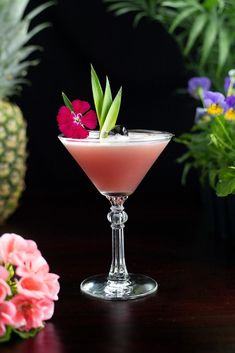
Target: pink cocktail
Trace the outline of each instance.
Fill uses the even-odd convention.
[[[159,135],[158,139],[153,139],[151,132],[145,134],[145,140],[143,140],[143,134],[136,132],[130,132],[129,137],[122,137],[119,139],[112,138],[108,141],[104,140],[100,141],[95,139],[96,133],[91,132],[92,137],[87,140],[78,140],[67,138],[60,139],[61,141],[99,191],[103,194],[107,195],[116,194],[129,195],[133,193],[146,174],[168,143],[169,139],[164,138],[164,134]]]
[[[128,196],[133,193],[148,171],[172,138],[172,134],[166,132],[162,132],[146,130],[131,130],[128,136],[123,136],[117,135],[103,139],[99,139],[99,133],[91,131],[88,139],[75,139],[58,136],[61,141],[99,191],[108,198],[111,203],[111,211],[108,215],[108,219],[111,223],[112,233],[112,261],[110,270],[108,275],[97,275],[84,280],[81,284],[81,290],[87,294],[97,298],[113,300],[112,299],[120,300],[135,299],[152,293],[156,291],[158,286],[155,280],[147,276],[128,273],[125,261],[124,250],[124,225],[128,218],[123,205]]]

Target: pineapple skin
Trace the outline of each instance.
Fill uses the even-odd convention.
[[[19,106],[5,100],[0,100],[0,224],[3,224],[10,215],[13,214],[19,203],[20,196],[25,188],[25,184],[26,164],[27,156],[26,147],[27,149],[26,124]]]

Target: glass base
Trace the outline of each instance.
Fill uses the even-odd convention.
[[[80,287],[81,291],[87,295],[97,298],[107,300],[127,300],[140,298],[149,295],[153,293],[157,290],[158,286],[157,282],[153,279],[149,277],[144,275],[134,274],[129,274],[129,278],[124,281],[114,281],[108,280],[107,275],[102,274],[90,277],[86,279],[81,283]]]

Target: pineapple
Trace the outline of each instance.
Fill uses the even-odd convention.
[[[27,69],[38,62],[34,60],[26,60],[29,55],[39,48],[32,45],[24,46],[34,35],[49,25],[45,23],[40,24],[29,31],[29,27],[31,20],[42,11],[54,3],[50,1],[37,7],[24,17],[24,11],[30,0],[0,0],[0,224],[4,222],[17,208],[19,199],[25,186],[25,178],[27,153],[26,148],[27,143],[26,130],[26,123],[19,107],[10,101],[11,97],[19,92],[22,86],[26,81]]]

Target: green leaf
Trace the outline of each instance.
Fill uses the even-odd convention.
[[[37,7],[29,13],[29,14],[25,17],[31,21],[34,17],[35,17],[46,9],[52,6],[53,5],[57,4],[56,3],[55,1],[49,1]]]
[[[209,176],[208,174],[209,179],[209,183],[212,188],[215,188],[217,176],[218,176],[218,170],[212,169],[209,170]]]
[[[102,107],[100,121],[101,125],[100,127],[101,129],[103,125],[106,118],[108,112],[111,106],[112,102],[112,95],[109,81],[108,77],[106,77],[106,81],[105,92],[104,94]]]
[[[103,91],[98,77],[92,65],[91,66],[91,80],[93,97],[97,115],[100,127],[101,127],[101,116],[103,101]]]
[[[10,326],[6,326],[6,331],[5,335],[0,337],[0,343],[7,342],[9,341],[11,337],[12,329]]]
[[[169,29],[170,33],[174,32],[175,29],[186,19],[191,19],[191,15],[196,12],[198,11],[198,9],[194,7],[189,7],[191,8],[186,8],[184,11],[180,12],[178,16],[176,16],[176,17]]]
[[[32,330],[25,332],[27,331],[22,331],[15,329],[12,330],[19,336],[24,339],[27,339],[33,337],[39,332],[43,329],[43,327],[39,327],[41,328],[31,329]]]
[[[174,1],[176,2],[170,1],[163,1],[161,5],[166,7],[177,8],[181,8],[188,7],[188,3],[184,1]]]
[[[65,106],[72,112],[74,111],[73,108],[72,104],[68,97],[66,96],[64,92],[62,92],[62,96]]]
[[[139,13],[135,15],[133,23],[133,26],[136,27],[139,23],[142,18],[146,16],[146,13],[144,12],[139,12]]]
[[[219,31],[219,37],[218,46],[219,50],[218,57],[218,62],[217,75],[219,75],[225,64],[227,60],[230,53],[230,47],[231,43],[228,31],[225,28],[221,27]]]
[[[114,12],[116,16],[119,16],[130,12],[137,11],[138,11],[138,8],[128,7],[124,8],[121,8],[117,10],[114,11],[116,12]]]
[[[9,272],[9,276],[7,280],[7,281],[11,280],[11,279],[15,274],[14,268],[12,264],[8,264],[8,262],[5,266],[6,270]]]
[[[112,103],[112,104],[109,110],[102,128],[100,132],[100,138],[105,138],[111,129],[115,126],[117,118],[119,113],[121,102],[122,91],[122,87],[121,87],[118,92],[115,98]]]
[[[193,165],[191,164],[193,163],[186,163],[183,170],[181,181],[184,186],[186,183],[186,179],[189,172]]]
[[[202,67],[204,66],[207,60],[213,46],[216,40],[217,35],[218,31],[218,20],[216,14],[214,14],[210,19],[205,31],[204,39],[202,48],[202,52],[201,56],[200,65]]]
[[[202,5],[203,5],[204,8],[208,10],[211,10],[212,8],[217,6],[219,2],[218,0],[205,0]]]
[[[216,186],[216,192],[217,196],[224,197],[235,192],[235,169],[233,168],[228,167],[221,171],[219,175],[219,181]]]
[[[128,2],[119,2],[108,6],[108,10],[110,11],[114,11],[117,15],[117,11],[122,10],[126,10],[126,12],[133,11],[135,11],[139,9],[139,6],[138,6],[134,4],[132,4]]]
[[[190,152],[188,152],[184,153],[181,157],[177,158],[177,163],[182,163],[186,161],[186,160],[190,158],[191,155]],[[175,141],[178,142],[180,141]]]
[[[203,13],[199,15],[195,20],[190,31],[186,47],[184,51],[184,54],[187,55],[191,50],[196,40],[202,31],[206,23],[207,19],[207,14],[205,13]]]

